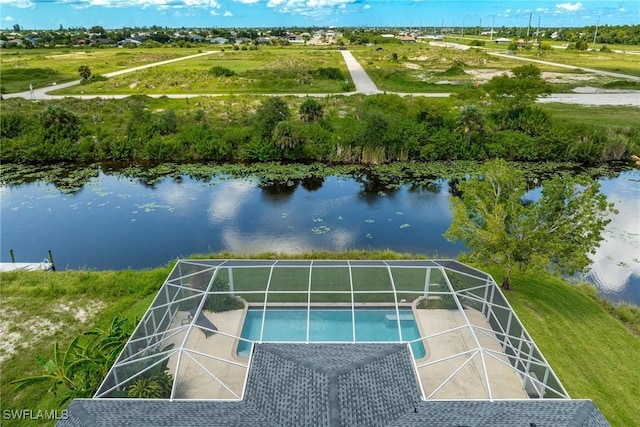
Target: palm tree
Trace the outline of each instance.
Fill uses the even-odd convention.
[[[310,123],[321,118],[323,113],[322,110],[322,106],[316,99],[312,98],[307,98],[300,106],[299,112],[302,120],[305,122]]]
[[[468,105],[461,110],[456,122],[456,129],[463,132],[468,145],[470,145],[472,136],[476,133],[483,132],[485,121],[481,110],[476,105]]]

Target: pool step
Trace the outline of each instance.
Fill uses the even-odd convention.
[[[415,317],[411,314],[400,314],[399,316],[399,320],[401,321],[413,321]],[[394,321],[398,321],[398,315],[396,314],[388,314],[386,315],[385,316],[386,320]]]

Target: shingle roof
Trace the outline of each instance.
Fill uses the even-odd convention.
[[[273,426],[277,426],[242,402],[204,401],[179,401],[157,400],[127,399],[75,399],[68,407],[67,418],[60,421],[55,425],[65,427],[98,427],[121,426],[155,427],[174,426],[194,427],[203,426]]]
[[[69,406],[67,419],[58,422],[58,426],[185,426],[354,426],[470,426],[539,427],[543,426],[570,427],[603,427],[609,424],[591,401],[560,399],[499,401],[465,400],[459,401],[421,401],[410,353],[405,344],[257,344],[255,346],[243,401],[184,401],[121,399],[76,399]]]
[[[415,426],[448,427],[454,426],[463,427],[477,427],[481,426],[504,427],[541,427],[545,426],[566,427],[604,427],[610,425],[592,401],[586,400],[551,399],[541,400],[533,400],[495,401],[422,401],[415,411],[407,413],[388,425],[395,427],[411,427]]]
[[[247,384],[247,393],[245,402],[280,425],[311,425],[328,426],[351,425],[382,426],[415,407],[419,400],[419,392],[410,354],[405,344],[258,344],[255,348]]]

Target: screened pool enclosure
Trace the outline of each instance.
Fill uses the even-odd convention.
[[[254,343],[271,342],[377,342],[377,335],[364,334],[365,327],[360,312],[384,310],[384,319],[377,329],[388,330],[384,342],[406,343],[411,352],[422,398],[428,400],[570,398],[490,275],[453,260],[374,261],[280,260],[179,260],[96,393],[95,398],[142,397],[207,400],[239,400],[243,398]],[[141,395],[131,391],[141,389],[140,383],[153,377],[163,386],[149,395]],[[332,317],[331,310],[339,311],[340,323],[325,327],[316,311],[320,307]],[[285,310],[296,310],[295,320],[281,322],[270,332],[270,320]],[[252,334],[243,325],[250,309],[254,323]],[[322,328],[336,329],[336,334],[317,333]]]

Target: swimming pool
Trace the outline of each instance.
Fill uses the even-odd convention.
[[[400,308],[400,331],[398,327],[397,314],[395,308],[356,308],[352,314],[351,308],[313,308],[308,312],[306,308],[268,308],[264,317],[264,330],[262,330],[263,308],[250,308],[247,312],[240,337],[253,341],[259,341],[262,332],[262,342],[389,342],[410,341],[421,338],[411,308]],[[427,355],[422,342],[415,342],[411,344],[414,357],[418,359]],[[251,343],[240,340],[237,353],[240,357],[248,358]]]

